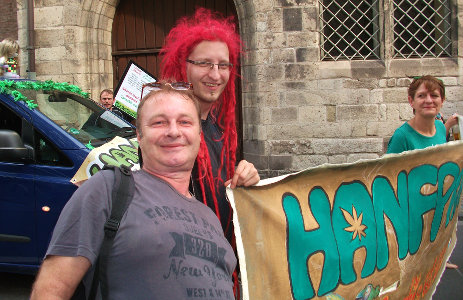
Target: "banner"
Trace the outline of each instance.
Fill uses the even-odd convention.
[[[462,186],[463,142],[452,142],[447,144],[398,154],[387,155],[378,159],[340,165],[325,165],[286,176],[261,181],[260,185],[246,188],[226,189],[234,210],[234,219],[244,299],[331,299],[431,299],[456,241],[455,233]]]
[[[70,181],[75,185],[79,186],[86,180],[100,170],[105,166],[119,166],[124,165],[133,170],[139,169],[138,148],[138,142],[136,138],[130,139],[130,140],[117,136],[115,138],[99,147],[95,148],[89,153],[77,172]]]

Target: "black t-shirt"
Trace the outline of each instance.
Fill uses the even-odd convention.
[[[214,177],[216,177],[221,161],[220,157],[222,149],[223,141],[221,140],[222,133],[217,124],[213,123],[209,116],[206,120],[202,120],[202,129],[207,147],[209,152],[209,156],[211,161],[212,170]],[[230,243],[232,242],[233,231],[232,220],[232,210],[229,202],[227,198],[224,183],[226,179],[226,165],[223,165],[221,172],[222,181],[216,183],[216,195],[219,208],[220,220],[225,236]],[[201,188],[198,179],[198,172],[196,162],[192,174],[193,187],[190,186],[190,190],[199,201],[203,202]],[[214,213],[216,212],[211,190],[209,188],[206,182],[204,182],[207,205],[212,209]],[[226,162],[226,158],[225,156],[224,162]]]

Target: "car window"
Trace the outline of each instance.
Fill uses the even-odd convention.
[[[128,123],[114,114],[108,111],[93,101],[82,97],[76,94],[57,90],[47,90],[49,91],[27,89],[20,92],[29,99],[34,99],[38,106],[35,108],[83,144],[90,147],[97,147],[111,140],[116,136],[130,138],[135,136],[135,129]]]
[[[44,136],[39,132],[35,129],[35,145],[34,149],[36,154],[36,162],[37,164],[57,166],[63,166],[72,167],[73,165],[72,161],[65,155],[52,143]]]
[[[8,129],[12,130],[16,132],[21,136],[22,130],[22,123],[21,118],[17,115],[9,108],[2,103],[0,103],[0,129]]]
[[[33,145],[35,157],[35,163],[43,165],[64,166],[73,166],[72,161],[65,155],[52,143],[43,135],[36,130],[34,130],[34,145]],[[0,129],[7,129],[12,130],[16,132],[22,137],[22,119],[12,110],[2,103],[0,103]],[[1,162],[1,156],[0,159]]]

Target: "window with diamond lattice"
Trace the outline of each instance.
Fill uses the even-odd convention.
[[[452,55],[451,28],[451,12],[448,0],[394,0],[393,10],[394,30],[394,40],[393,44],[394,50],[393,58],[436,57],[448,57]]]
[[[359,60],[380,59],[380,53],[378,0],[319,0],[320,8],[321,32],[321,60]]]

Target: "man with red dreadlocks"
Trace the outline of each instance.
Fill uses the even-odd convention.
[[[235,170],[237,141],[237,135],[235,121],[235,81],[237,73],[239,56],[241,52],[241,39],[237,33],[232,17],[224,18],[204,8],[198,8],[193,16],[181,18],[170,32],[166,38],[165,44],[160,53],[164,55],[162,63],[161,77],[181,81],[192,82],[194,93],[200,100],[203,135],[199,152],[193,172],[191,188],[197,199],[202,201],[216,213],[222,225],[225,235],[234,247],[234,239],[232,221],[232,210],[226,197],[225,188],[229,183],[232,189],[237,186],[249,186],[258,182],[260,178],[256,169],[253,164],[244,160],[240,161]]]

